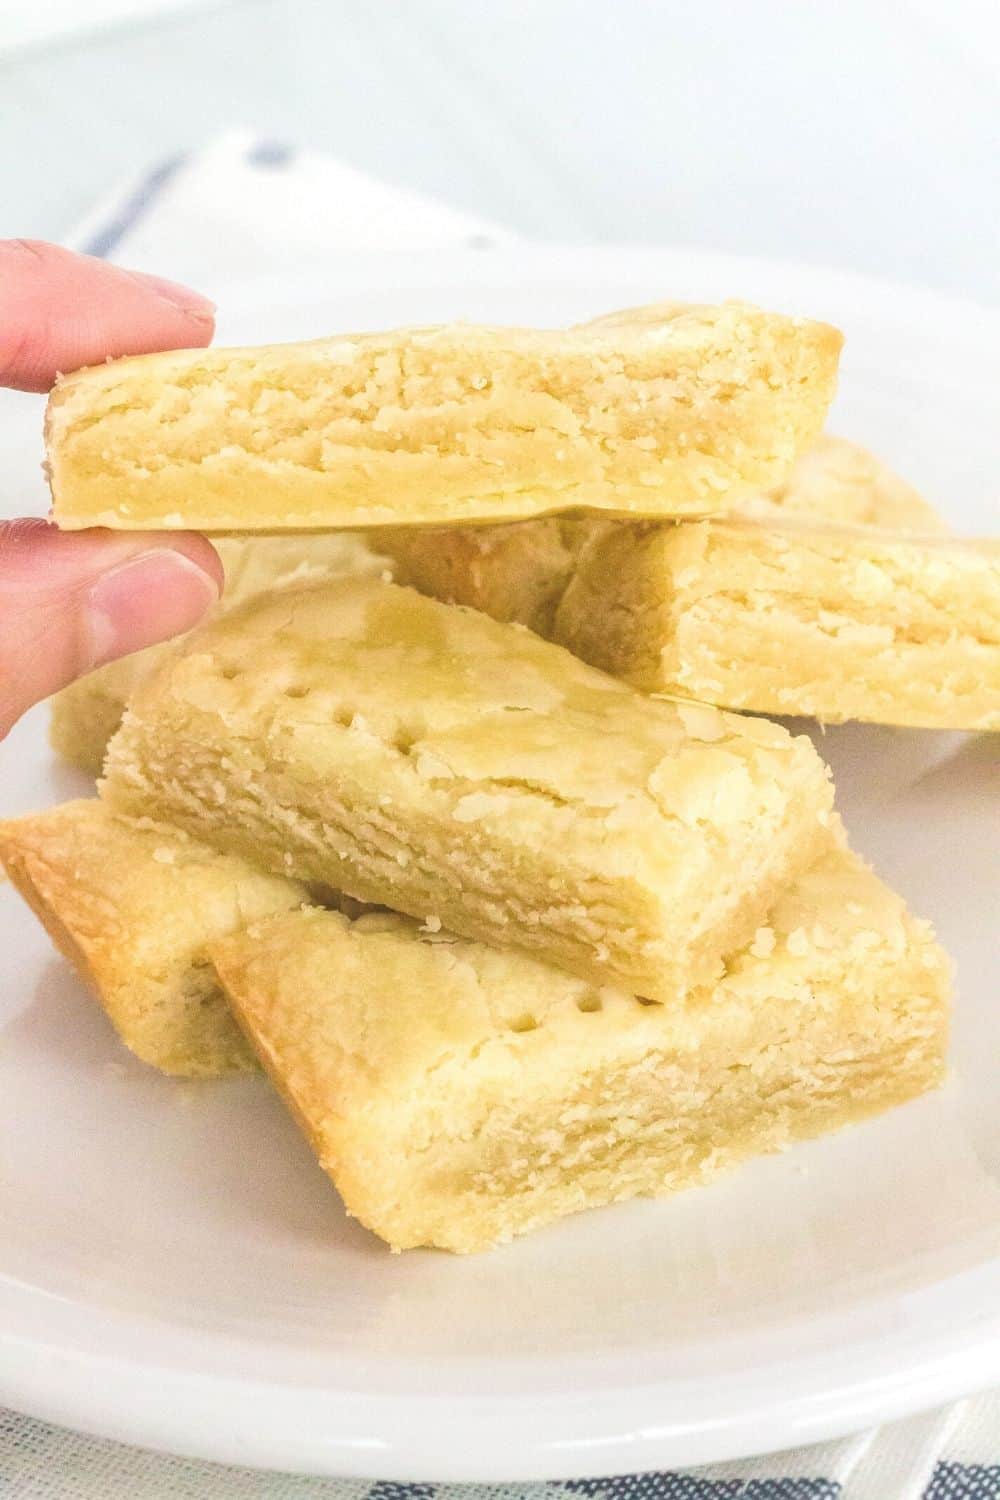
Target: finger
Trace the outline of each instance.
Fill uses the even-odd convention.
[[[101,529],[65,534],[41,519],[0,523],[0,739],[27,708],[94,667],[190,629],[217,600],[224,580],[221,565],[212,545],[196,534],[173,533],[169,540],[156,533],[116,533]]]
[[[159,278],[128,271],[41,241],[0,240],[0,384],[37,392],[49,390],[57,374],[102,361],[111,356],[207,345],[214,331],[214,306],[199,294]]]

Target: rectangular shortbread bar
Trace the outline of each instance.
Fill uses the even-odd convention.
[[[0,823],[0,861],[55,943],[99,999],[125,1045],[142,1060],[167,1073],[190,1077],[219,1075],[256,1067],[253,1055],[233,1019],[205,953],[205,944],[267,914],[299,907],[307,898],[307,890],[295,882],[264,874],[237,857],[218,853],[168,825],[116,816],[97,798],[70,802],[46,812]]]
[[[603,532],[604,522],[553,517],[494,526],[391,528],[376,533],[379,549],[394,559],[396,579],[443,600],[479,609],[496,619],[519,622],[551,638],[558,606],[571,580],[581,552],[592,536]],[[791,516],[923,533],[942,533],[947,529],[932,507],[904,480],[865,449],[848,440],[822,435],[795,463],[786,480],[772,489],[741,499],[738,512],[777,522]]]
[[[853,719],[940,729],[1000,730],[1000,542],[894,536],[858,527],[834,527],[789,519],[778,525],[734,518],[674,527],[608,527],[585,546],[557,611],[551,635],[585,659],[647,690],[671,692],[730,708],[787,715],[811,715],[830,723]]]
[[[380,546],[395,558],[397,577],[431,594],[527,624],[592,663],[641,687],[755,712],[813,716],[830,723],[852,718],[894,724],[971,730],[1000,728],[1000,543],[947,540],[940,519],[909,486],[862,449],[841,440],[824,439],[796,465],[786,485],[744,502],[738,515],[701,522],[620,525],[547,519],[499,527],[380,533]]]
[[[550,639],[557,610],[572,577],[581,552],[593,534],[609,522],[563,517],[545,517],[496,525],[441,527],[394,527],[375,531],[378,547],[392,559],[394,580],[445,602],[476,609],[501,622],[521,624]]]
[[[96,777],[100,773],[108,742],[117,729],[134,683],[142,678],[147,654],[152,666],[162,658],[165,647],[153,647],[115,661],[77,680],[54,695],[50,704],[49,738],[52,747],[63,760]]]
[[[784,481],[740,502],[739,513],[777,520],[790,516],[849,525],[873,526],[891,531],[915,532],[920,534],[947,533],[948,527],[934,508],[910,483],[867,449],[852,441],[824,433],[799,458]]]
[[[490,526],[415,528],[395,527],[376,533],[378,547],[395,561],[396,582],[408,583],[440,599],[476,608],[498,619],[522,623],[550,637],[558,605],[572,577],[580,553],[591,537],[603,530],[604,522],[555,517]],[[823,435],[797,459],[785,481],[769,490],[746,496],[739,502],[739,513],[779,522],[789,516],[926,533],[942,533],[947,529],[935,511],[909,484],[868,451],[849,440]]]
[[[139,688],[108,751],[102,793],[119,809],[178,821],[191,832],[278,872],[325,883],[357,899],[439,921],[465,936],[533,950],[558,966],[662,1000],[715,973],[721,957],[745,939],[781,887],[807,864],[828,821],[832,795],[826,770],[806,737],[794,739],[778,726],[650,699],[526,631],[379,581],[348,580],[257,599],[197,632]]]
[[[850,853],[829,852],[780,897],[769,919],[716,984],[696,989],[671,1007],[646,1003],[618,990],[592,986],[522,955],[431,933],[394,914],[348,919],[315,909],[273,918],[212,946],[211,954],[236,1013],[352,1213],[397,1250],[426,1244],[461,1252],[481,1250],[577,1210],[695,1185],[745,1158],[848,1124],[920,1093],[943,1077],[950,969],[929,928]]]
[[[290,534],[273,536],[265,534],[243,537],[219,537],[215,543],[225,568],[225,586],[221,608],[227,609],[262,592],[292,584],[341,576],[382,576],[391,566],[390,559],[373,550],[362,538],[346,533],[316,534]],[[52,699],[50,737],[54,749],[67,761],[96,776],[101,770],[108,741],[118,727],[125,706],[135,687],[174,646],[167,642],[109,663],[57,693]]]
[[[829,326],[732,303],[711,307],[666,303],[625,312],[568,330],[546,331],[455,324],[252,349],[188,350],[123,359],[63,377],[52,392],[47,415],[47,443],[54,518],[64,529],[89,526],[267,530],[508,519],[580,508],[640,515],[711,512],[741,493],[777,482],[820,429],[834,390],[841,335]]]

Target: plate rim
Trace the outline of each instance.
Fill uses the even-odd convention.
[[[934,1353],[898,1369],[898,1357],[884,1362],[887,1368],[859,1379],[854,1373],[833,1387],[823,1382],[817,1357],[806,1356],[798,1394],[777,1405],[763,1382],[751,1402],[707,1422],[703,1410],[720,1399],[709,1377],[700,1378],[695,1410],[669,1415],[669,1388],[658,1382],[528,1396],[536,1420],[528,1431],[521,1420],[526,1399],[516,1394],[466,1396],[452,1392],[422,1395],[279,1386],[258,1380],[147,1366],[92,1351],[69,1352],[0,1332],[0,1400],[39,1419],[133,1446],[253,1469],[398,1482],[536,1482],[608,1477],[752,1458],[846,1436],[966,1397],[1000,1380],[1000,1296],[972,1345],[965,1332],[945,1327]],[[983,1289],[1000,1291],[1000,1260],[934,1283],[928,1297],[965,1282],[964,1297],[981,1308]],[[854,1344],[836,1356],[848,1372],[858,1363],[859,1347]],[[614,1414],[594,1421],[596,1403]],[[879,1345],[859,1353],[878,1357]]]

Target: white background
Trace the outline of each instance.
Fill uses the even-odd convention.
[[[529,237],[556,241],[673,243],[831,264],[932,285],[981,300],[1000,302],[1000,6],[994,0],[533,0],[48,0],[0,0],[0,233],[59,238],[117,178],[237,125],[330,152],[360,168],[492,218]]]

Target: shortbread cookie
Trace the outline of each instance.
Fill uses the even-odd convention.
[[[546,636],[552,636],[557,607],[571,579],[581,550],[608,523],[593,519],[544,518],[493,526],[423,528],[397,527],[376,533],[379,550],[394,559],[396,579],[442,600],[474,607],[500,620],[520,622]],[[864,448],[847,440],[823,434],[796,462],[785,481],[773,489],[743,498],[738,512],[778,522],[790,515],[816,520],[940,534],[947,529],[935,511],[909,484]]]
[[[236,857],[215,852],[171,826],[115,816],[99,799],[73,801],[40,814],[0,823],[0,861],[53,940],[97,996],[125,1045],[144,1061],[165,1072],[190,1077],[218,1075],[255,1068],[254,1056],[232,1018],[205,952],[205,944],[265,915],[301,905],[308,893],[296,882],[265,874]]]
[[[389,558],[378,553],[361,538],[347,533],[293,534],[275,536],[221,537],[215,543],[225,567],[225,585],[221,608],[226,609],[261,592],[288,585],[340,576],[386,576],[392,564]],[[69,762],[95,775],[100,773],[108,741],[120,723],[122,712],[135,687],[176,643],[167,642],[107,664],[60,691],[52,698],[50,736],[53,748]]]
[[[824,433],[799,458],[784,482],[740,502],[740,512],[774,520],[792,515],[817,521],[869,526],[923,534],[944,533],[949,529],[937,511],[915,488],[871,452],[855,442]]]
[[[580,552],[596,529],[610,523],[559,517],[545,517],[534,520],[495,525],[456,527],[394,527],[374,532],[379,550],[391,556],[395,580],[446,602],[476,609],[499,621],[521,623],[541,635],[551,637],[558,605],[571,579]]]
[[[787,715],[811,715],[830,723],[852,719],[943,729],[1000,730],[1000,543],[894,536],[867,528],[826,526],[788,518],[779,525],[734,519],[675,526],[609,526],[588,541],[560,604],[550,633],[582,658],[647,690],[660,690],[732,708]]]
[[[430,594],[526,624],[597,666],[640,686],[746,711],[813,716],[831,723],[853,718],[891,724],[972,730],[1000,728],[1000,543],[945,540],[943,522],[910,486],[863,449],[839,439],[823,439],[795,467],[786,485],[742,503],[739,514],[701,522],[618,524],[548,519],[499,527],[380,532],[379,546],[394,557],[397,577]]]
[[[351,580],[261,598],[196,632],[138,690],[108,751],[103,793],[115,807],[178,821],[193,833],[273,869],[448,926],[468,937],[521,946],[573,972],[662,1000],[716,973],[721,956],[744,940],[782,886],[809,862],[829,815],[832,794],[826,770],[806,737],[794,739],[777,726],[647,698],[525,630],[384,583]]]
[[[603,519],[577,520],[547,516],[539,520],[519,520],[500,526],[393,526],[377,533],[379,551],[393,558],[397,583],[407,583],[450,604],[465,604],[497,619],[511,619],[551,637],[556,613],[585,544],[604,529]],[[936,510],[898,474],[856,443],[824,434],[798,459],[784,483],[742,499],[738,513],[776,521],[791,516],[931,534],[948,530]]]
[[[147,652],[143,651],[111,663],[75,681],[51,697],[49,737],[52,747],[63,760],[96,777],[100,772],[108,742],[120,724],[122,712],[131,692],[134,671],[140,681]],[[161,658],[164,649],[152,646],[148,652],[151,665]]]
[[[541,331],[456,324],[253,349],[181,351],[127,358],[72,374],[59,381],[48,403],[47,438],[54,520],[67,529],[88,526],[266,530],[499,520],[580,508],[639,515],[713,512],[745,492],[777,482],[820,430],[833,393],[842,336],[824,324],[773,314],[737,302],[711,307],[663,303],[567,330]]]
[[[851,854],[830,851],[781,896],[771,916],[719,980],[666,1007],[568,976],[523,955],[441,935],[391,914],[355,921],[316,909],[275,917],[211,946],[211,954],[240,1021],[353,1215],[397,1250],[428,1244],[459,1252],[479,1251],[574,1211],[702,1183],[741,1160],[853,1122],[920,1093],[943,1077],[950,966],[928,927]]]

